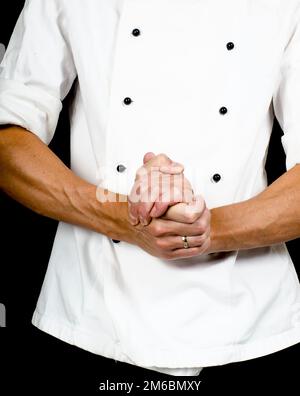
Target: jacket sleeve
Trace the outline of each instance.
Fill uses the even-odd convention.
[[[62,106],[62,101],[69,91],[76,76],[76,72],[70,47],[67,40],[67,32],[63,9],[63,0],[27,0],[16,24],[8,46],[0,66],[0,125],[11,124],[20,126],[36,134],[44,143],[49,144],[54,134]]]
[[[287,170],[291,169],[294,165],[300,163],[300,11],[298,8],[298,13],[295,13],[295,22],[293,23],[292,32],[285,49],[282,59],[279,82],[273,100],[274,113],[283,131],[282,143],[286,156],[286,164]]]

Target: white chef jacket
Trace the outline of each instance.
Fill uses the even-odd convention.
[[[265,159],[275,114],[284,132],[283,142],[288,170],[300,161],[300,0],[84,0],[27,0],[10,41],[0,70],[0,122],[18,125],[30,130],[48,144],[54,134],[63,100],[75,80],[75,96],[70,108],[71,130],[71,167],[75,173],[90,182],[127,195],[132,187],[135,173],[147,151],[162,152],[185,165],[185,172],[197,194],[201,194],[211,208],[245,200],[266,189]],[[47,271],[32,321],[40,329],[67,342],[97,354],[144,367],[190,370],[191,376],[204,367],[251,359],[283,349],[300,341],[300,287],[295,269],[284,243],[261,248],[208,255],[174,261],[153,257],[138,247],[125,242],[115,243],[104,235],[60,221]]]

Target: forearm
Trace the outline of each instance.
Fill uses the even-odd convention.
[[[78,225],[106,235],[114,239],[121,239],[131,242],[130,225],[127,221],[127,202],[114,202],[100,203],[96,198],[97,187],[87,182],[73,173],[70,169],[66,167],[58,157],[35,135],[18,127],[11,127],[0,130],[0,187],[10,196],[25,206],[42,215],[58,220]]]
[[[300,165],[298,165],[284,174],[257,196],[245,201],[212,209],[211,212],[211,252],[228,251],[266,246],[294,239],[300,237]]]

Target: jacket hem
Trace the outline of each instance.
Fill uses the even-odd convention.
[[[63,341],[95,354],[108,358],[143,367],[152,366],[174,368],[207,367],[220,365],[253,359],[273,353],[289,347],[300,342],[300,327],[298,326],[279,334],[273,335],[267,338],[262,338],[248,343],[231,345],[220,347],[181,349],[172,350],[170,349],[160,349],[152,345],[145,345],[143,350],[136,345],[125,349],[120,342],[112,340],[106,333],[97,332],[97,334],[85,330],[76,325],[67,324],[53,319],[35,310],[32,319],[32,324],[41,330]]]

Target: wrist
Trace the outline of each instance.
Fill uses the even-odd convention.
[[[210,210],[211,216],[211,221],[210,242],[209,253],[215,253],[222,252],[230,250],[225,242],[228,241],[228,236],[226,233],[225,220],[221,215],[221,209],[219,208],[215,208]]]
[[[123,241],[133,244],[135,243],[135,237],[137,232],[134,226],[132,226],[129,220],[128,209],[128,200],[126,195],[111,193],[110,196],[114,199],[103,202],[97,198],[103,193],[104,197],[104,191],[93,185],[85,186],[85,190],[83,196],[85,196],[87,218],[91,227],[97,232],[105,235],[111,239]]]

